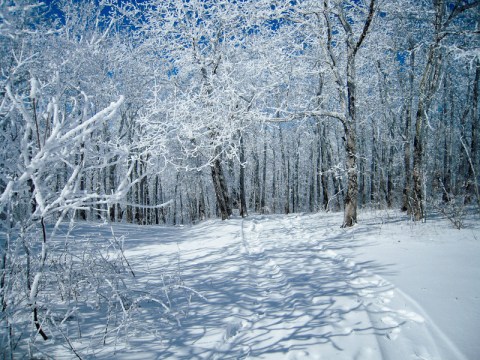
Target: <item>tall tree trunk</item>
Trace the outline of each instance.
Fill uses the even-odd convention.
[[[414,220],[417,221],[424,219],[423,192],[422,185],[423,187],[423,180],[422,178],[423,174],[422,170],[423,158],[423,132],[424,110],[425,112],[423,101],[420,99],[416,116],[416,121],[414,141],[413,168],[412,177],[413,175],[412,210]]]
[[[206,219],[206,211],[205,196],[203,186],[204,185],[200,184],[199,204],[198,205],[198,214],[199,220],[203,220],[202,221]]]
[[[220,213],[222,220],[226,220],[232,215],[232,211],[228,191],[228,189],[223,171],[219,157],[219,152],[217,148],[216,153],[217,156],[213,162],[211,168],[211,172],[217,203],[218,209]]]
[[[255,212],[259,212],[260,210],[260,167],[259,160],[257,152],[256,148],[253,154],[253,159],[254,167],[252,176],[253,180],[253,201]]]
[[[316,203],[317,201],[316,196],[317,192],[315,190],[315,186],[319,184],[319,175],[320,169],[319,171],[320,160],[319,162],[320,156],[318,152],[319,151],[315,151],[315,142],[313,142],[310,151],[310,157],[312,160],[312,168],[311,173],[307,176],[307,181],[309,185],[309,193],[308,198],[309,208],[308,206],[309,212],[313,213],[316,209]]]
[[[294,176],[293,191],[292,195],[293,205],[293,212],[298,212],[299,210],[300,198],[300,181],[299,176],[300,152],[300,136],[297,142],[296,151],[296,152],[294,167]]]
[[[356,98],[356,82],[355,59],[355,52],[352,48],[346,51],[349,53],[347,61],[347,83],[348,117],[344,124],[345,138],[346,145],[345,143],[347,178],[347,192],[344,201],[344,216],[343,227],[352,227],[357,221],[357,202],[358,192],[357,169],[356,162],[357,158],[356,139],[356,106],[355,102]],[[350,41],[348,47],[351,46]]]
[[[358,182],[357,166],[356,163],[357,159],[356,138],[356,80],[356,56],[361,46],[367,35],[375,13],[375,0],[371,0],[369,6],[368,14],[359,37],[355,42],[353,31],[350,22],[345,15],[344,10],[340,8],[339,18],[346,35],[347,55],[346,63],[347,105],[347,118],[343,121],[345,144],[346,165],[347,175],[347,192],[344,201],[344,216],[343,227],[349,227],[354,225],[357,221]]]
[[[116,165],[112,165],[108,167],[109,189],[108,187],[109,194],[113,191],[115,191],[116,186],[115,179]],[[109,204],[109,213],[110,221],[114,222],[115,220],[116,222],[116,208],[115,204]],[[114,156],[113,159],[114,164],[117,160],[119,156]]]
[[[290,205],[289,207],[290,201],[289,196],[290,192],[289,171],[289,162],[286,156],[282,129],[280,126],[279,130],[279,134],[281,147],[281,154],[283,171],[284,185],[283,183],[284,191],[284,213],[289,215],[290,211]]]
[[[428,50],[426,65],[420,83],[416,116],[414,143],[413,166],[413,180],[412,207],[413,219],[416,221],[425,220],[425,216],[423,200],[423,158],[424,154],[423,145],[424,138],[423,134],[424,122],[432,99],[438,87],[442,68],[442,58],[440,42],[445,35],[442,32],[444,28],[455,15],[453,12],[444,24],[444,19],[446,6],[444,0],[434,0],[435,19],[434,23],[435,37],[434,41],[430,46]]]
[[[154,205],[158,205],[159,185],[159,178],[158,173],[155,177],[153,188],[153,194],[152,194]],[[152,223],[158,225],[159,223],[159,208],[155,207],[154,211],[153,212],[153,219]]]
[[[152,224],[152,210],[150,207],[151,203],[150,198],[150,192],[149,187],[148,178],[145,173],[147,171],[146,168],[148,160],[147,158],[147,162],[145,162],[143,166],[144,168],[144,178],[142,179],[143,183],[143,188],[144,192],[143,197],[143,204],[147,206],[145,207],[144,212],[144,219],[143,224]]]
[[[442,200],[446,203],[450,201],[451,187],[451,165],[450,167],[452,157],[450,151],[451,153],[451,124],[449,120],[451,118],[445,118],[444,133],[443,159],[443,166],[444,172],[443,170],[442,189]]]
[[[133,187],[131,187],[127,194],[127,202],[129,203],[126,207],[125,211],[126,213],[126,222],[129,223],[133,223],[133,206],[129,204],[134,203],[134,194],[133,196],[134,191]],[[127,168],[130,168],[132,161],[131,157],[129,155],[129,158],[127,162]],[[134,179],[133,175],[133,171],[129,174],[130,179],[129,180],[130,184],[132,183]]]
[[[405,124],[404,147],[404,165],[405,173],[401,211],[406,211],[409,215],[411,212],[411,168],[410,164],[411,160],[410,130],[411,122],[411,112],[409,108],[405,114]]]
[[[376,185],[378,174],[377,172],[378,168],[378,155],[377,144],[375,124],[372,124],[372,152],[371,156],[370,177],[370,202],[373,206],[377,198],[377,192],[378,190]]]
[[[410,59],[409,68],[409,92],[407,100],[405,104],[405,116],[404,149],[404,163],[405,175],[401,210],[410,214],[412,209],[411,206],[411,146],[410,138],[412,117],[413,98],[414,98],[413,92],[415,61],[414,43],[410,39],[409,52]]]
[[[82,169],[84,168],[85,160],[85,144],[83,141],[80,146],[80,149],[79,162],[81,165]],[[84,172],[82,171],[81,175],[80,176],[80,181],[79,188],[80,192],[84,192],[86,189],[86,176]],[[79,215],[79,219],[84,221],[87,220],[87,214],[85,209],[80,209],[78,215]]]
[[[264,126],[263,139],[264,143],[263,150],[263,159],[262,180],[261,192],[260,207],[262,212],[266,211],[265,210],[266,204],[266,193],[267,189],[266,189],[267,167],[267,133],[266,126]]]
[[[477,175],[475,169],[478,169],[477,165],[478,153],[478,131],[479,113],[478,109],[479,105],[479,96],[480,74],[480,61],[477,57],[475,68],[475,77],[473,85],[472,110],[470,154],[467,181],[465,203],[467,204],[471,203],[472,196],[476,195],[478,204],[480,205],[480,201],[477,180]]]
[[[177,172],[176,176],[174,192],[173,215],[172,213],[173,219],[173,224],[174,226],[177,225],[178,210],[177,201],[178,194],[179,180],[179,172]]]
[[[246,163],[245,154],[245,149],[243,136],[240,132],[240,140],[239,138],[240,146],[240,175],[239,184],[240,190],[239,188],[240,204],[240,215],[242,218],[248,216],[247,209],[246,201],[245,180],[245,167]]]
[[[387,181],[386,200],[387,208],[392,208],[393,204],[394,180],[393,181],[394,175],[393,165],[394,161],[394,156],[395,152],[393,143],[394,137],[394,133],[393,124],[391,124],[390,133],[390,139],[392,143],[388,145],[389,153],[387,163]]]
[[[380,98],[383,109],[383,121],[385,124],[385,129],[388,133],[386,140],[382,137],[381,141],[382,149],[381,163],[380,170],[381,168],[380,181],[380,194],[384,194],[381,199],[384,199],[388,209],[392,206],[393,188],[393,159],[394,155],[393,146],[395,139],[394,129],[395,117],[389,103],[389,98],[387,90],[387,74],[382,69],[380,61],[377,61],[377,71],[379,78],[379,84]]]
[[[134,214],[134,219],[135,223],[140,224],[141,224],[142,220],[142,208],[138,205],[141,205],[141,184],[137,182],[134,186],[133,188],[134,192],[134,205],[133,210]],[[135,180],[139,179],[139,161],[135,159],[133,174],[133,179]]]
[[[273,147],[273,152],[272,171],[272,212],[276,214],[277,194],[277,179],[276,160],[276,154],[275,147]]]
[[[155,178],[155,191],[157,195],[154,198],[157,203],[163,204],[165,201],[162,185],[161,177],[157,174]],[[164,224],[166,223],[166,212],[164,207],[159,208],[161,209],[156,208],[155,211],[155,223],[157,224],[161,223]]]
[[[328,169],[331,164],[328,161],[329,158],[328,153],[328,149],[326,145],[326,138],[327,140],[326,131],[326,127],[323,123],[322,129],[322,133],[320,141],[324,141],[321,145],[321,163],[322,161],[321,170],[321,178],[320,176],[322,187],[322,202],[323,210],[327,211],[329,203],[328,182]]]
[[[343,227],[352,227],[357,221],[357,208],[358,186],[357,178],[356,157],[356,133],[354,124],[352,124],[345,126],[346,140],[346,145],[345,147],[347,159],[347,190],[344,202],[344,218]]]
[[[179,193],[180,211],[180,224],[183,225],[184,225],[184,214],[183,197],[183,193],[181,190]]]
[[[424,220],[425,218],[423,199],[423,158],[424,154],[423,145],[424,138],[423,134],[425,117],[432,97],[436,89],[440,75],[441,59],[436,45],[430,48],[426,66],[420,86],[420,90],[417,110],[416,115],[414,143],[413,164],[413,171],[412,176],[413,180],[412,199],[412,209],[413,219],[416,221]]]
[[[322,190],[322,184],[321,180],[323,175],[322,160],[323,146],[321,142],[321,134],[320,123],[318,120],[315,129],[316,140],[316,144],[315,144],[317,151],[316,163],[315,182],[315,190],[316,190],[315,194],[316,208],[317,210],[321,208]]]

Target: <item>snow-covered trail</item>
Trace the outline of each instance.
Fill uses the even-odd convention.
[[[160,285],[160,272],[173,265],[180,273],[185,284],[193,287],[206,298],[195,298],[181,326],[168,329],[168,336],[161,337],[161,341],[146,341],[139,338],[131,342],[129,349],[117,353],[117,358],[216,359],[417,359],[464,359],[462,355],[416,302],[380,275],[385,269],[370,261],[356,262],[339,254],[353,245],[344,231],[318,222],[318,216],[293,215],[289,216],[258,216],[245,219],[232,219],[226,222],[211,221],[189,228],[166,230],[163,234],[153,237],[153,231],[140,237],[142,241],[129,240],[128,255],[134,268],[144,268],[144,281],[153,286]]]

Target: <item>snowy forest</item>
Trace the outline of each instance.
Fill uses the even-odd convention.
[[[113,230],[108,256],[101,255],[100,244],[68,245],[58,234],[85,223],[94,223],[179,226],[197,224],[209,219],[245,218],[254,214],[334,214],[337,227],[347,229],[362,222],[362,211],[392,209],[400,210],[414,223],[428,223],[431,214],[439,214],[455,228],[462,229],[468,209],[479,215],[480,203],[479,86],[480,78],[480,0],[146,0],[128,1],[106,0],[0,0],[0,271],[1,343],[4,358],[14,358],[14,353],[27,353],[33,357],[52,336],[63,343],[73,357],[83,358],[69,334],[61,329],[80,305],[57,306],[53,303],[80,303],[82,294],[96,293],[98,306],[107,306],[104,343],[114,311],[123,316],[122,330],[131,325],[130,311],[136,303],[128,289],[136,274]],[[179,308],[199,294],[174,275],[166,281],[171,293],[148,294],[148,299],[171,309],[170,296],[179,298]]]

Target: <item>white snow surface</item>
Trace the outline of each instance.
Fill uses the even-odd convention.
[[[139,281],[147,288],[161,287],[166,273],[172,272],[179,275],[184,286],[194,289],[188,311],[176,315],[179,321],[175,324],[159,323],[156,335],[139,333],[129,338],[128,343],[88,344],[93,358],[140,359],[390,359],[478,359],[480,355],[480,226],[478,219],[467,220],[465,229],[457,230],[446,220],[434,218],[422,224],[411,223],[402,213],[381,211],[363,214],[358,225],[348,229],[339,228],[342,214],[332,213],[277,215],[257,215],[225,221],[212,220],[185,227],[138,226],[121,224],[113,225],[116,235],[125,235],[126,255]],[[109,226],[81,224],[71,234],[101,238],[111,236]],[[53,357],[60,358],[66,355],[57,349]],[[150,314],[153,324],[157,320]]]

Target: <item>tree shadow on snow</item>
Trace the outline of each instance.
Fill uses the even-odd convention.
[[[192,285],[204,298],[193,296],[185,318],[181,320],[181,325],[170,327],[161,346],[151,352],[160,351],[158,358],[198,359],[212,358],[233,359],[271,355],[281,357],[293,352],[308,354],[317,351],[332,354],[348,350],[348,346],[357,346],[365,335],[384,335],[402,324],[375,326],[370,320],[365,303],[391,291],[391,285],[380,281],[370,274],[389,273],[389,266],[377,264],[371,261],[356,263],[338,254],[342,249],[356,247],[344,232],[322,237],[305,239],[301,229],[268,228],[239,237],[237,231],[226,227],[225,237],[237,237],[237,241],[210,251],[201,250],[182,253],[177,263],[183,283]],[[252,222],[248,219],[243,226],[246,230]],[[371,230],[357,229],[366,232]]]
[[[319,227],[314,234],[308,233],[312,228],[311,224],[302,225],[302,219],[285,227],[282,218],[256,217],[246,220],[236,219],[182,228],[115,226],[115,236],[125,236],[124,247],[136,276],[134,292],[147,294],[131,314],[129,334],[116,348],[115,358],[237,359],[262,356],[283,357],[290,353],[333,355],[346,351],[362,342],[369,335],[384,335],[402,324],[379,326],[370,321],[367,306],[368,302],[380,298],[391,290],[391,285],[372,275],[389,273],[391,266],[368,261],[355,263],[340,253],[357,246],[346,231],[333,231]],[[97,237],[103,241],[112,235],[110,229],[106,227],[84,229],[80,227],[71,235],[76,238]],[[96,358],[108,357],[114,349],[114,339],[106,340],[107,348],[96,352]],[[84,327],[99,326],[99,319],[83,319]],[[360,227],[354,230],[356,235],[376,230]]]

